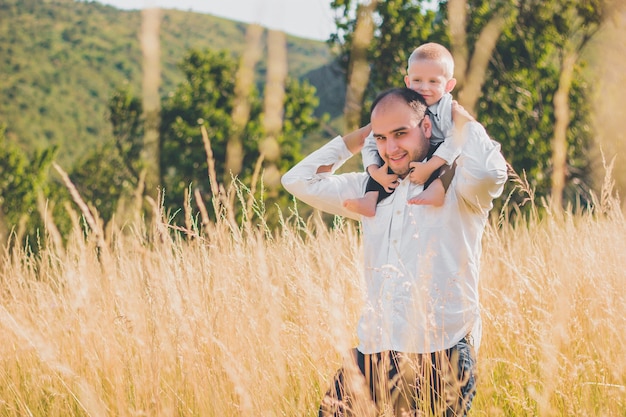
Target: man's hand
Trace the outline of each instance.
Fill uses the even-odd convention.
[[[388,173],[388,164],[386,163],[380,167],[374,165],[370,165],[367,170],[371,177],[375,180],[389,193],[393,191],[397,187],[398,183],[398,175]]]
[[[365,140],[371,131],[371,124],[368,124],[342,137],[349,151],[354,154],[360,152],[364,144]]]
[[[452,116],[455,128],[460,132],[465,124],[466,123],[471,121],[475,121],[475,118],[462,106],[454,99],[452,102]]]

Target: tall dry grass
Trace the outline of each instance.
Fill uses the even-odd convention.
[[[354,331],[361,301],[359,229],[352,223],[338,223],[330,230],[318,219],[306,220],[285,209],[281,228],[276,233],[266,229],[252,198],[242,188],[227,191],[218,186],[214,172],[210,176],[214,199],[209,207],[217,214],[217,222],[207,222],[206,206],[196,197],[199,213],[196,217],[188,204],[185,226],[172,225],[157,206],[148,226],[130,221],[126,227],[102,230],[100,223],[66,179],[82,215],[74,214],[74,232],[64,243],[42,201],[40,205],[47,224],[37,253],[10,244],[0,258],[0,416],[314,416],[322,394],[341,361],[342,354],[356,343]],[[607,185],[595,211],[564,215],[559,211],[515,221],[504,218],[494,221],[485,233],[481,277],[484,332],[479,359],[478,392],[471,415],[477,416],[626,416],[626,306],[624,262],[621,254],[626,253],[626,223]],[[236,197],[246,206],[239,223],[231,205]],[[213,167],[208,139],[204,137],[209,157],[209,174]]]
[[[65,245],[60,245],[52,227],[37,254],[15,247],[1,256],[0,289],[0,416],[312,416],[344,352],[356,343],[354,331],[361,300],[359,230],[351,223],[338,223],[330,230],[314,219],[306,222],[291,211],[276,233],[254,226],[255,218],[237,226],[226,214],[216,222],[190,221],[191,229],[171,225],[159,214],[150,228],[132,227],[102,234],[93,218],[88,225],[76,216],[74,233]],[[625,416],[626,403],[625,277],[623,255],[626,251],[626,222],[607,191],[595,212],[561,215],[532,216],[524,221],[494,221],[485,234],[481,286],[485,335],[479,356],[478,392],[472,416]]]

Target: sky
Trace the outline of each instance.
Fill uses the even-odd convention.
[[[102,3],[126,10],[150,7],[172,8],[205,13],[247,23],[257,23],[265,27],[284,31],[289,34],[305,38],[319,40],[327,40],[334,26],[333,17],[334,16],[330,6],[331,0],[97,0]]]

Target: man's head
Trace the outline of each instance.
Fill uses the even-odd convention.
[[[405,85],[423,95],[428,105],[432,105],[439,101],[444,94],[452,91],[456,84],[456,80],[453,76],[454,72],[454,63],[453,58],[448,49],[441,45],[436,43],[426,43],[415,49],[410,56],[408,62],[407,74],[405,77]]]
[[[378,152],[382,158],[397,175],[404,178],[409,172],[409,162],[422,161],[427,155],[429,147],[429,139],[431,135],[431,121],[426,114],[427,106],[425,100],[419,93],[407,88],[394,88],[383,92],[377,96],[372,105],[371,116],[371,124],[373,135],[376,140]]]

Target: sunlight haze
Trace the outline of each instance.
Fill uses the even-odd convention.
[[[247,23],[257,23],[267,28],[282,30],[291,35],[318,40],[327,40],[334,26],[333,13],[330,6],[331,0],[208,0],[98,0],[101,3],[128,10],[150,7],[158,7],[169,9],[189,10],[209,14]]]

